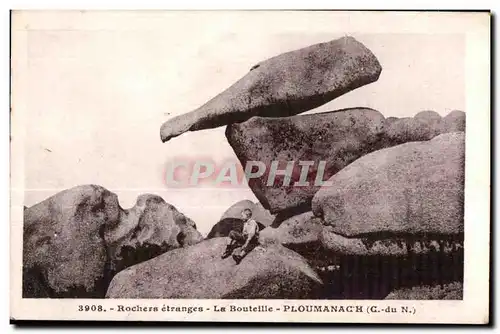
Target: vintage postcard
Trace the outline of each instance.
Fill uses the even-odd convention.
[[[11,320],[124,320],[128,321],[485,324],[489,322],[490,182],[490,12],[230,11],[53,11],[12,11],[11,84]]]

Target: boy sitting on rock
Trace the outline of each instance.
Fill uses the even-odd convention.
[[[242,233],[237,232],[239,231],[232,230],[229,234],[229,242],[224,253],[221,258],[224,259],[232,254],[234,260],[238,265],[244,257],[253,249],[259,244],[258,240],[259,232],[259,226],[257,222],[253,219],[251,219],[252,215],[252,211],[247,208],[242,211],[241,215],[244,222]],[[233,254],[233,250],[241,246],[240,251]]]

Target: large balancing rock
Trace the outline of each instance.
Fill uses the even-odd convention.
[[[265,164],[265,172],[262,176],[249,179],[249,186],[262,205],[272,213],[299,208],[303,208],[302,212],[309,211],[312,198],[320,188],[320,181],[326,180],[356,159],[379,148],[384,134],[385,120],[380,112],[367,108],[352,108],[329,112],[280,118],[255,117],[245,122],[233,124],[227,127],[226,134],[228,141],[244,168],[253,161],[257,161]],[[294,167],[288,182],[283,175],[276,175],[275,179],[269,177],[273,162],[279,162],[278,170],[284,170],[288,163],[294,162]],[[302,167],[300,161],[311,161],[315,163],[308,169],[307,180],[308,184],[296,184],[301,178]],[[325,169],[322,176],[320,165],[323,161]]]
[[[298,114],[320,106],[352,90],[378,80],[382,68],[374,54],[362,44],[352,37],[345,37],[329,42],[317,44],[273,57],[256,65],[243,77],[230,87],[194,111],[172,118],[163,124],[160,132],[162,141],[165,142],[188,131],[207,129],[244,121],[254,116],[271,117],[284,117]]]
[[[380,239],[392,235],[410,235],[414,237],[421,235],[463,235],[465,140],[464,132],[454,132],[440,135],[429,141],[408,143],[380,150],[369,154],[355,161],[331,178],[332,186],[320,189],[313,198],[312,209],[315,215],[323,218],[325,224],[332,226],[331,232],[346,237],[357,237],[378,235]]]
[[[310,299],[314,297],[322,286],[322,282],[314,271],[300,255],[279,245],[271,245],[255,248],[237,266],[232,258],[221,259],[221,255],[225,250],[227,243],[226,238],[214,238],[190,247],[171,251],[161,255],[149,261],[130,267],[119,273],[113,279],[106,294],[106,298],[150,298],[173,299],[179,298],[192,299]]]

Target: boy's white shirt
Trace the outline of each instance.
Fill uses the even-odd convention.
[[[258,226],[257,222],[253,219],[249,218],[244,224],[242,233],[244,234],[242,235],[256,234],[258,231]]]

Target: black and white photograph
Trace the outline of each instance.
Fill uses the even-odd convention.
[[[230,11],[84,11],[21,10],[12,12],[11,173],[11,317],[30,320],[95,320],[277,322],[483,323],[488,320],[489,262],[490,14],[486,12]]]

